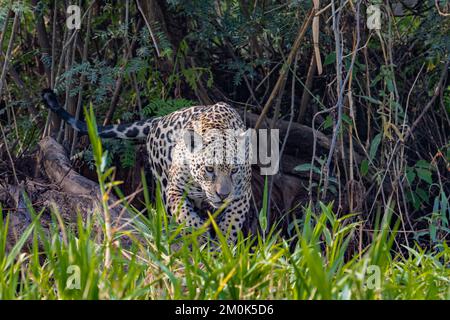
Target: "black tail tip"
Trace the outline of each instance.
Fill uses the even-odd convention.
[[[58,109],[59,107],[59,103],[58,105],[57,98],[55,92],[51,89],[49,88],[47,88],[42,90],[41,95],[43,101],[46,106],[53,110],[54,109]]]
[[[53,90],[49,88],[46,88],[42,90],[41,94],[42,98],[44,98],[45,100],[46,97],[51,95],[52,96],[56,96]]]

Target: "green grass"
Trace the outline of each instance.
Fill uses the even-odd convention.
[[[11,251],[5,252],[6,224],[0,225],[0,299],[241,299],[446,299],[450,297],[450,271],[449,266],[450,250],[444,243],[440,251],[426,253],[419,248],[408,248],[406,256],[394,255],[391,247],[393,239],[386,220],[372,243],[361,255],[347,256],[348,243],[356,226],[351,223],[346,224],[349,218],[336,218],[329,206],[324,206],[321,215],[315,216],[311,210],[306,210],[304,223],[297,228],[297,243],[293,249],[288,249],[292,240],[283,240],[273,232],[264,238],[242,239],[230,249],[223,240],[219,245],[220,250],[211,250],[208,243],[203,247],[199,247],[193,235],[182,235],[178,226],[169,222],[164,228],[165,214],[148,203],[149,219],[142,216],[136,219],[132,229],[126,232],[112,230],[113,237],[109,243],[106,237],[101,241],[93,227],[95,223],[104,224],[101,214],[94,214],[91,221],[79,221],[76,232],[61,228],[57,222],[48,235],[44,234],[37,217]],[[131,246],[126,248],[116,242],[127,234],[131,239]],[[21,247],[27,238],[34,239],[30,251],[22,252]],[[172,249],[175,243],[179,244],[177,250]],[[44,244],[38,247],[38,239]]]
[[[173,223],[164,211],[159,196],[155,204],[150,203],[144,178],[145,215],[130,207],[134,219],[128,228],[117,230],[111,223],[106,203],[86,221],[79,219],[75,230],[64,227],[57,212],[52,212],[55,222],[47,233],[39,222],[40,215],[29,208],[34,220],[12,249],[6,250],[6,237],[9,218],[0,219],[0,299],[446,299],[450,298],[450,249],[444,242],[432,252],[426,252],[419,247],[405,248],[403,254],[394,252],[393,245],[398,225],[391,218],[389,207],[382,214],[370,245],[352,255],[349,245],[359,227],[352,215],[338,217],[331,211],[331,205],[320,204],[321,211],[318,215],[306,207],[301,223],[294,225],[296,235],[291,239],[282,239],[274,228],[263,237],[258,235],[244,239],[241,234],[236,245],[229,247],[220,232],[217,242],[210,241],[200,246],[197,237],[206,227],[192,233],[184,232],[183,227]],[[103,165],[106,158],[94,129],[95,120],[91,111],[88,121],[102,194],[107,195],[118,183],[111,180],[112,172]],[[214,220],[210,219],[208,223],[218,230]],[[24,251],[27,240],[32,243]]]

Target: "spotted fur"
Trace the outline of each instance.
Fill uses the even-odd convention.
[[[121,138],[128,139],[145,138],[151,170],[153,175],[160,183],[164,205],[169,213],[176,216],[177,221],[192,227],[200,227],[208,217],[200,214],[200,209],[206,204],[214,209],[223,208],[218,224],[222,232],[228,235],[229,241],[234,241],[245,220],[250,207],[251,190],[250,181],[251,175],[249,142],[245,134],[245,126],[238,113],[231,107],[223,102],[207,106],[196,106],[183,109],[162,117],[154,118],[133,123],[99,127],[99,136],[106,138]],[[76,119],[60,107],[52,90],[44,90],[42,95],[45,105],[56,113],[77,131],[86,134],[87,130],[85,123]]]

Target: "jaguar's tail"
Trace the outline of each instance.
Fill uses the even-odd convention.
[[[98,129],[99,136],[103,138],[139,139],[147,137],[150,129],[155,120],[156,119],[149,119],[128,124],[124,124],[103,126],[99,126]],[[75,130],[82,134],[87,134],[87,126],[85,122],[75,119],[75,117],[62,108],[58,102],[55,93],[50,89],[44,89],[42,92],[42,97],[44,104],[66,122]]]

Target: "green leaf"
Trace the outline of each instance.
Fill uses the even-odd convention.
[[[353,121],[352,120],[348,115],[344,114],[343,113],[342,118],[343,122],[350,126],[353,125]]]
[[[387,79],[386,82],[387,87],[389,91],[390,92],[394,92],[394,85],[392,80],[391,79]]]
[[[335,52],[332,52],[326,56],[324,61],[323,66],[330,65],[328,64],[332,64],[334,63],[336,59],[336,55]]]
[[[418,196],[413,192],[407,191],[406,193],[406,197],[410,203],[412,203],[413,206],[415,210],[418,210],[420,207],[420,200]]]
[[[268,198],[268,179],[266,175],[265,180],[264,186],[263,201],[263,206],[259,214],[259,221],[261,229],[265,232],[266,232],[268,226],[267,223],[267,218]]]
[[[422,159],[422,160],[417,161],[415,165],[415,167],[419,168],[423,168],[428,169],[430,168],[430,163],[425,160]]]
[[[413,182],[416,176],[415,172],[414,172],[413,168],[409,167],[407,167],[406,172],[406,177],[409,184],[412,185]]]
[[[429,203],[429,194],[423,189],[419,187],[417,187],[416,192],[416,193],[424,202]]]
[[[323,124],[323,128],[326,129],[331,128],[333,124],[333,120],[331,116],[329,115],[328,115],[325,120]]]
[[[424,181],[428,183],[428,184],[432,184],[433,183],[432,178],[432,174],[430,170],[422,168],[416,168],[416,171],[419,178]]]
[[[432,242],[436,242],[436,236],[437,232],[435,224],[431,223],[430,223],[429,227],[430,231],[430,237],[432,241]]]
[[[108,151],[106,150],[103,154],[101,159],[100,172],[104,172],[108,162],[107,160],[108,158]]]
[[[448,199],[444,191],[442,189],[441,194],[441,215],[443,220],[447,220],[447,214],[446,216],[447,211],[449,208],[448,203]]]
[[[299,165],[295,167],[294,166],[294,171],[303,172],[312,170],[311,169],[311,164],[310,163],[306,163]],[[313,166],[312,168],[314,173],[320,174],[321,172],[321,170],[317,167]]]
[[[433,207],[433,211],[431,212],[435,213],[438,213],[440,204],[439,199],[439,197],[436,197],[434,201]]]
[[[381,133],[380,133],[376,135],[373,140],[370,147],[369,156],[371,160],[372,162],[376,154],[379,147],[381,141],[382,135]]]
[[[368,172],[369,168],[369,163],[367,159],[364,159],[361,163],[360,168],[360,172],[362,176],[366,176]]]

